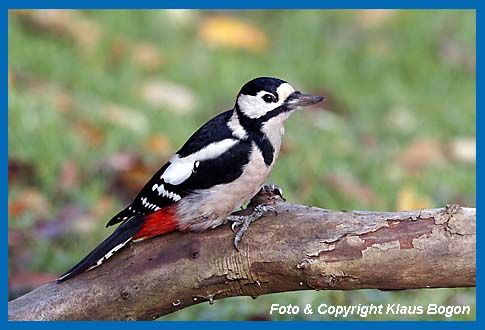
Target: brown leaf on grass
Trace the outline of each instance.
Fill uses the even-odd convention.
[[[108,55],[106,58],[108,66],[109,65],[114,66],[118,65],[126,54],[127,50],[127,43],[125,38],[117,37],[110,42]]]
[[[170,138],[166,135],[162,134],[155,134],[150,136],[149,136],[146,143],[147,148],[149,152],[155,155],[160,155],[167,156],[171,154],[173,152]]]
[[[476,55],[475,50],[468,46],[460,43],[458,41],[454,40],[448,36],[443,38],[443,39],[440,45],[439,54],[445,63],[457,66],[461,66],[472,72],[476,72]]]
[[[397,11],[393,9],[367,9],[363,10],[355,10],[354,12],[358,21],[362,27],[367,28],[373,28],[378,27],[384,24],[393,19],[393,18],[397,13]]]
[[[430,208],[432,204],[429,198],[423,195],[419,195],[413,187],[409,186],[405,186],[405,187],[401,189],[398,193],[396,203],[396,211],[416,210]]]
[[[47,217],[50,213],[50,205],[46,196],[39,191],[32,188],[23,190],[15,199],[10,199],[8,206],[10,216],[17,216],[21,214],[26,212],[30,212],[34,213],[38,217]]]
[[[104,131],[97,126],[94,122],[79,118],[72,123],[74,127],[77,134],[89,145],[95,147],[101,145],[105,140],[105,135]]]
[[[52,95],[52,100],[54,105],[54,109],[58,110],[59,112],[66,113],[70,112],[73,108],[75,103],[73,98],[71,94],[65,89],[60,88],[54,91]]]
[[[133,198],[157,169],[155,166],[149,166],[144,162],[140,156],[128,153],[116,153],[104,161],[100,165],[100,170],[110,173],[111,178],[110,191],[115,194],[120,196],[124,199],[129,199]]]
[[[11,10],[10,14],[14,15],[19,18],[20,22],[35,32],[41,32],[56,36],[68,38],[76,42],[80,49],[87,52],[92,52],[96,47],[101,36],[101,29],[97,22],[89,19],[79,10],[62,10],[52,9],[32,10]]]
[[[9,187],[14,184],[29,184],[36,180],[37,173],[34,164],[11,157],[8,160],[8,179]]]
[[[138,192],[144,185],[149,178],[153,175],[154,171],[153,167],[149,167],[141,161],[137,161],[128,169],[119,173],[115,180],[114,184],[117,189],[127,193],[127,194],[131,196],[135,196]]]
[[[110,104],[103,107],[103,113],[107,121],[118,126],[140,133],[145,133],[148,129],[148,122],[146,118],[142,113],[124,106],[119,105],[115,104]]]
[[[419,138],[415,140],[403,150],[398,155],[397,161],[401,167],[411,172],[418,171],[428,166],[435,165],[440,165],[446,162],[443,147],[440,142],[431,138]]]
[[[451,140],[448,146],[448,151],[451,158],[461,162],[471,164],[475,163],[476,159],[476,137],[464,137],[462,138],[455,138]]]
[[[61,168],[61,173],[58,182],[57,189],[62,192],[68,192],[76,189],[79,185],[80,180],[79,175],[79,171],[77,162],[72,159],[68,159],[63,161]]]
[[[154,71],[160,68],[164,62],[164,60],[158,47],[154,45],[147,42],[141,42],[136,44],[135,43],[132,53],[132,61],[143,69],[150,72]]]
[[[210,46],[216,46],[229,48],[242,49],[257,52],[267,49],[268,45],[268,39],[265,33],[260,29],[250,24],[229,16],[210,16],[203,21],[199,29],[199,37]]]
[[[358,181],[359,180],[349,173],[334,173],[327,174],[324,178],[324,184],[329,187],[336,191],[347,198],[360,201],[368,205],[374,205],[379,202],[378,196],[374,193],[370,187],[363,183]]]
[[[194,110],[196,103],[196,97],[190,90],[183,86],[166,81],[160,80],[150,80],[142,84],[140,90],[140,95],[142,100],[149,105],[156,108],[163,107],[175,113],[188,113]]]
[[[45,100],[53,106],[48,108],[64,113],[70,112],[73,108],[75,103],[74,99],[69,90],[55,82],[43,79],[26,72],[14,70],[10,68],[11,74],[14,78],[15,86],[23,89],[33,96],[33,97]]]

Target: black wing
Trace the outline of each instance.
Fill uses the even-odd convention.
[[[155,212],[161,208],[171,205],[189,194],[194,190],[208,188],[216,184],[229,182],[242,174],[242,166],[248,162],[251,145],[245,141],[239,141],[219,157],[198,162],[187,179],[180,184],[174,185],[165,182],[161,177],[172,163],[168,162],[158,171],[152,177],[141,190],[130,205],[113,217],[106,225],[110,226],[122,222],[136,215],[143,215]],[[208,145],[222,140],[234,138],[232,132],[227,125],[234,111],[229,110],[212,119],[196,131],[179,150],[176,154],[181,158],[188,156],[202,149]]]

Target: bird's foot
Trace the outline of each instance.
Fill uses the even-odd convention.
[[[242,226],[241,227],[234,237],[234,243],[235,249],[239,251],[238,244],[251,223],[257,220],[262,217],[264,213],[268,212],[272,212],[276,213],[276,209],[270,205],[260,204],[253,209],[253,213],[249,215],[231,215],[226,219],[230,222],[233,222],[231,227],[234,232],[238,226]]]

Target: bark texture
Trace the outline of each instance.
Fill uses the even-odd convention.
[[[475,286],[476,210],[452,205],[445,208],[402,212],[334,211],[288,203],[275,200],[278,215],[268,214],[253,224],[243,237],[238,253],[233,246],[233,234],[228,224],[204,233],[185,233],[177,232],[130,245],[100,267],[60,284],[50,283],[8,303],[8,316],[10,320],[37,320],[126,319],[149,320],[198,303],[235,296],[257,296],[270,293],[298,290],[318,290],[322,289],[349,290],[368,288],[391,289],[469,287]]]

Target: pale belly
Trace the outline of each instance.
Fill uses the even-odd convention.
[[[232,182],[227,184],[217,185],[207,190],[182,198],[177,205],[177,214],[179,221],[179,230],[198,231],[202,231],[210,228],[214,228],[226,222],[227,216],[240,207],[257,193],[267,180],[277,155],[275,155],[273,162],[270,166],[266,165],[259,149],[253,145],[253,150],[249,161],[243,173],[239,178]]]

